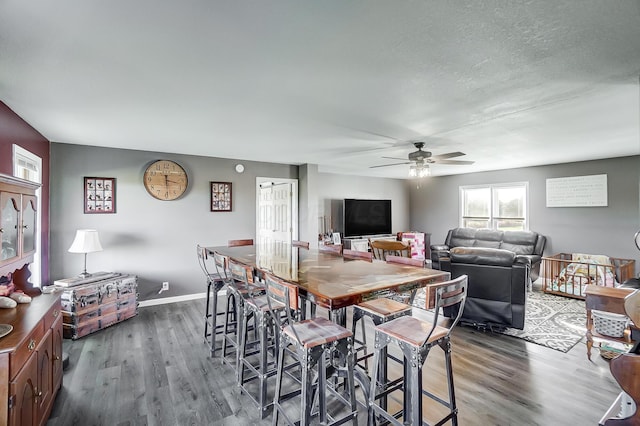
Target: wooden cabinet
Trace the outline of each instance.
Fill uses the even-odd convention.
[[[0,276],[4,276],[22,269],[26,265],[32,262],[36,248],[37,226],[37,200],[35,192],[39,185],[35,183],[5,175],[0,174]],[[39,294],[39,290],[33,290],[27,282],[29,275],[19,274],[14,281],[19,288],[30,294]]]
[[[8,401],[0,406],[0,423],[12,426],[40,426],[46,423],[56,395],[62,384],[62,325],[61,302],[59,294],[44,294],[33,298],[31,304],[19,304],[17,308],[0,310],[0,323],[10,324],[14,327],[12,332],[0,340],[0,397],[0,401]]]

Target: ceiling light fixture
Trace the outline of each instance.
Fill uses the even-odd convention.
[[[431,175],[431,173],[430,168],[428,164],[424,164],[424,162],[417,162],[413,164],[410,165],[409,174],[410,177],[414,177],[421,178],[426,177]]]

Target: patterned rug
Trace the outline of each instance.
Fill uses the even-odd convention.
[[[584,301],[545,293],[538,291],[533,291],[528,294],[525,317],[525,326],[523,330],[508,328],[496,332],[522,339],[566,353],[585,336],[586,328],[586,310]]]
[[[585,336],[586,328],[586,310],[584,301],[545,293],[535,290],[528,293],[525,318],[525,328],[521,330],[510,328],[500,329],[494,329],[495,332],[523,339],[527,341],[566,353]],[[424,292],[418,292],[414,305],[419,306],[424,306]]]

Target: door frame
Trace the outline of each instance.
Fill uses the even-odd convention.
[[[266,177],[256,177],[256,219],[255,226],[256,238],[260,235],[258,227],[259,227],[260,196],[260,190],[263,185],[270,183],[274,184],[283,183],[288,183],[292,184],[291,199],[292,235],[292,239],[298,239],[299,231],[299,225],[298,212],[299,208],[298,199],[298,180],[296,179]]]

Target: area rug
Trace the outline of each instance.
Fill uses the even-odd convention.
[[[528,292],[525,317],[525,325],[523,330],[508,328],[496,331],[503,334],[519,338],[566,353],[584,337],[586,332],[586,310],[584,301],[545,293],[538,291]]]
[[[512,328],[494,329],[495,332],[519,338],[540,345],[566,353],[584,337],[586,332],[586,310],[584,301],[545,293],[535,290],[528,293],[527,298],[524,329],[522,330]],[[418,306],[424,306],[424,292],[419,292],[414,303]]]

